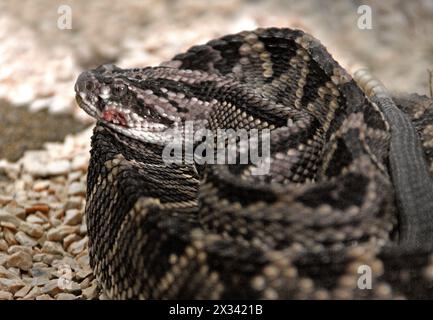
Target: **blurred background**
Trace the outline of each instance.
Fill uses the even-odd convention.
[[[73,89],[75,80],[82,71],[106,63],[114,63],[123,68],[156,65],[195,45],[226,34],[265,26],[300,28],[318,38],[328,49],[337,61],[351,72],[359,66],[367,66],[388,88],[397,93],[415,92],[429,95],[428,69],[433,69],[433,0],[332,0],[281,0],[271,1],[249,0],[213,0],[205,1],[181,0],[124,0],[120,1],[86,0],[0,0],[0,299],[35,298],[45,299],[64,298],[93,298],[98,296],[88,265],[86,226],[83,217],[86,187],[86,176],[92,121],[76,106]],[[58,288],[50,282],[60,277],[55,261],[62,261],[72,268],[71,281],[77,284],[74,290]],[[357,11],[362,4],[371,7],[371,28],[360,29],[358,24],[362,14]],[[15,283],[1,281],[5,277],[18,278]],[[31,248],[17,250],[16,246]]]

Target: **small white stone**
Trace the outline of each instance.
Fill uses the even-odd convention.
[[[97,288],[97,284],[94,282],[91,286],[83,290],[82,293],[83,297],[87,299],[93,299],[97,297],[98,290]]]
[[[48,189],[50,185],[50,181],[48,180],[42,180],[34,183],[33,188],[34,191],[39,192]]]
[[[7,263],[10,267],[16,267],[22,270],[27,271],[32,267],[32,256],[29,254],[23,251],[18,251],[11,255],[8,260]]]
[[[47,239],[51,241],[60,241],[68,235],[73,234],[79,231],[79,227],[75,226],[61,225],[48,231],[47,235]]]
[[[19,279],[20,277],[20,276],[10,270],[9,270],[2,266],[0,266],[0,278],[15,279]]]
[[[8,249],[8,245],[6,241],[4,239],[0,239],[0,251],[7,251]]]
[[[10,213],[5,210],[0,210],[0,222],[5,222],[13,224],[15,227],[19,227],[19,226],[22,222],[22,220],[21,220],[14,215]]]
[[[36,240],[35,239],[28,236],[28,235],[21,231],[18,231],[15,235],[15,239],[22,245],[32,247],[37,245],[38,244]]]
[[[35,151],[26,151],[21,161],[23,165],[23,170],[28,173],[35,177],[55,176],[60,175],[65,175],[70,171],[71,167],[71,163],[67,160],[56,160],[50,161],[49,156],[46,151]]]
[[[64,220],[64,224],[69,225],[75,225],[80,223],[82,219],[82,212],[76,209],[71,209],[66,211]]]
[[[40,295],[41,288],[37,287],[33,287],[28,294],[24,297],[22,298],[26,300],[34,299],[39,295]]]
[[[41,292],[44,294],[55,295],[63,291],[59,287],[59,283],[58,279],[52,279],[42,287]]]
[[[61,244],[55,242],[49,241],[45,241],[42,248],[42,252],[55,255],[65,255],[65,252],[62,247]]]
[[[43,294],[38,296],[37,295],[36,300],[54,300],[50,295],[46,294]]]
[[[68,195],[69,195],[78,196],[76,195],[84,196],[86,193],[86,186],[82,183],[78,182],[74,182],[70,184],[68,190]]]
[[[70,197],[67,201],[64,208],[66,211],[70,209],[81,209],[83,199],[80,197],[74,196],[76,197]]]
[[[5,291],[10,292],[13,294],[25,285],[23,281],[19,279],[8,279],[0,278],[0,291]]]
[[[14,295],[15,298],[22,298],[26,296],[30,291],[32,287],[29,285],[25,285],[25,286],[18,290]]]
[[[72,161],[71,169],[75,171],[78,170],[84,171],[86,170],[88,166],[89,158],[86,154],[80,154],[82,155],[77,155]]]
[[[68,247],[68,252],[72,253],[73,255],[77,255],[83,251],[87,245],[88,239],[87,237],[86,237],[81,240],[73,243]]]
[[[1,290],[0,293],[0,300],[12,300],[13,298],[13,297],[12,293],[5,291]]]
[[[26,219],[27,222],[33,224],[43,224],[47,221],[45,221],[41,218],[36,215],[29,215]]]
[[[78,299],[78,297],[72,294],[68,293],[60,293],[55,296],[56,300],[74,300]]]
[[[37,239],[41,237],[44,234],[44,230],[40,225],[32,223],[27,222],[23,222],[18,229],[24,232],[30,236],[34,237]]]
[[[64,248],[68,248],[70,244],[81,239],[81,237],[76,234],[71,234],[67,236],[63,239],[63,246]]]
[[[32,248],[26,246],[18,245],[13,245],[8,248],[8,252],[9,254],[13,254],[17,252],[24,252],[30,255],[32,255],[33,251]]]

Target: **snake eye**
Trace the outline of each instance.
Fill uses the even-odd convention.
[[[112,92],[114,96],[118,97],[122,97],[126,94],[128,89],[127,88],[125,84],[121,83],[117,83],[113,85]]]

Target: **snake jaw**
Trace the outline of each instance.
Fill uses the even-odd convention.
[[[126,127],[128,126],[128,124],[125,116],[124,113],[118,111],[114,109],[110,109],[108,110],[104,110],[102,113],[102,117],[105,121],[120,125]]]

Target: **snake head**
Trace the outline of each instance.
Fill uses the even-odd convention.
[[[162,99],[151,89],[158,86],[151,76],[153,68],[133,69],[122,69],[110,64],[101,66],[93,70],[83,72],[78,78],[75,85],[76,99],[80,107],[91,116],[119,132],[132,138],[143,141],[157,143],[164,137],[163,133],[175,128],[181,120],[176,114],[176,110],[168,103]]]

